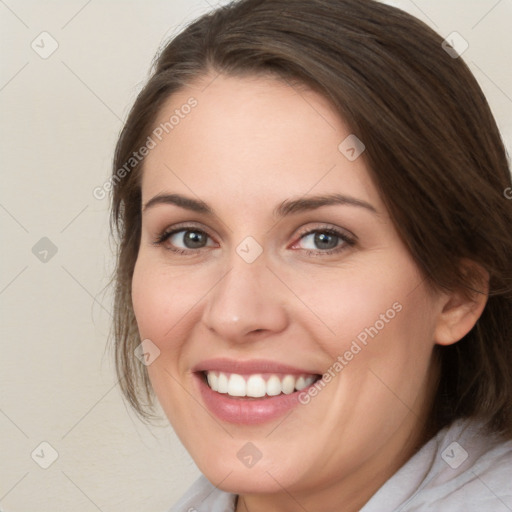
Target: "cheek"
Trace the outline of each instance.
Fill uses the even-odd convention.
[[[422,282],[422,278],[417,268],[407,256],[395,252],[388,261],[378,258],[376,254],[371,255],[371,262],[361,262],[338,269],[320,268],[307,277],[299,272],[289,273],[288,278],[296,294],[309,309],[306,315],[295,317],[306,324],[312,338],[317,340],[331,357],[335,358],[350,348],[351,342],[357,340],[362,347],[368,346],[370,341],[377,338],[394,340],[403,336],[398,333],[404,326],[404,319],[423,306],[416,301],[417,294],[412,290]]]
[[[176,343],[178,336],[173,335],[173,330],[178,330],[186,317],[193,312],[194,307],[198,305],[204,293],[204,288],[198,280],[188,275],[183,275],[178,271],[171,272],[160,264],[150,261],[142,255],[136,262],[132,283],[132,300],[135,315],[141,338],[150,338],[163,351]]]
[[[204,294],[204,288],[200,287],[198,281],[182,275],[180,270],[172,269],[142,253],[135,265],[132,283],[132,302],[141,340],[148,339],[158,347],[160,354],[146,369],[153,389],[170,422],[180,434],[181,419],[190,413],[190,396],[186,393],[180,380],[180,366],[186,346],[186,333],[194,326],[194,308]]]
[[[316,345],[329,355],[330,361],[326,366],[324,376],[327,380],[326,390],[304,398],[324,412],[324,425],[329,433],[325,437],[333,436],[342,428],[350,439],[357,440],[379,439],[379,429],[392,433],[412,410],[420,414],[433,342],[434,311],[431,298],[415,265],[406,257],[393,259],[393,263],[367,266],[364,270],[353,268],[345,272],[334,281],[317,276],[316,285],[304,286],[299,292],[316,315],[307,315],[311,322],[303,321]],[[304,419],[309,429],[316,429],[315,416]],[[357,445],[359,450],[368,450],[372,445],[366,441],[365,448]]]
[[[364,417],[370,410],[378,417],[380,422],[388,422],[394,429],[397,422],[412,411],[419,415],[422,411],[428,378],[433,342],[435,316],[429,294],[415,268],[403,266],[402,273],[386,279],[375,280],[371,286],[361,287],[361,294],[353,290],[353,300],[346,303],[344,314],[345,324],[338,323],[338,330],[346,329],[336,356],[341,355],[343,359],[343,369],[344,383],[340,390],[344,397],[358,396],[358,401],[352,404],[355,416]]]
[[[339,390],[339,401],[344,404],[351,396],[359,396],[359,403],[374,409],[377,396],[382,404],[401,407],[391,389],[407,403],[412,403],[424,384],[432,350],[435,319],[432,300],[423,283],[423,278],[407,254],[395,252],[388,261],[382,260],[360,267],[345,268],[336,278],[332,279],[333,272],[318,271],[313,281],[300,285],[301,280],[296,278],[294,288],[314,314],[306,314],[302,322],[319,349],[328,354],[330,361],[326,367]]]

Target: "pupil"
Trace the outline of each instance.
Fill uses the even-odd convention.
[[[331,249],[337,247],[337,237],[333,235],[325,233],[316,233],[314,239],[315,245],[320,248],[327,249]]]
[[[191,231],[187,231],[184,238],[184,242],[187,248],[198,248],[203,247],[205,242],[204,238],[205,238],[203,233]]]

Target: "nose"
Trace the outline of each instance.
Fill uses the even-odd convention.
[[[288,316],[285,305],[285,299],[273,273],[267,268],[264,258],[260,256],[256,262],[248,263],[235,254],[230,269],[207,296],[207,301],[203,310],[202,321],[205,326],[219,337],[228,341],[239,343],[262,338],[283,331],[288,323]]]

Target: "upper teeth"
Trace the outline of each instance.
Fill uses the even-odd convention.
[[[271,375],[266,378],[260,374],[247,375],[243,376],[239,374],[219,372],[215,371],[207,371],[206,374],[208,383],[212,390],[222,393],[226,393],[231,396],[238,397],[242,397],[246,396],[251,397],[275,396],[282,393],[289,394],[293,393],[295,390],[299,391],[309,386],[314,382],[316,377],[312,375]]]

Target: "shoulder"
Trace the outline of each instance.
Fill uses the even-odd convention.
[[[236,495],[222,491],[209,482],[204,476],[200,476],[193,484],[182,497],[168,512],[234,512],[235,508]]]
[[[437,438],[437,447],[435,463],[429,475],[430,479],[418,495],[418,500],[433,505],[438,504],[450,510],[467,512],[484,510],[505,511],[512,509],[512,440],[504,440],[486,433],[482,423],[472,420],[457,422]]]
[[[363,509],[364,512],[372,512],[387,503],[385,510],[395,510],[415,512],[430,510],[449,510],[453,512],[479,512],[489,510],[506,512],[512,510],[512,441],[503,439],[487,434],[482,423],[475,420],[458,420],[449,427],[441,431],[432,439],[397,472],[376,494]]]

